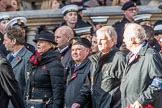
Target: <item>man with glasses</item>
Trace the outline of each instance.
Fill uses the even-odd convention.
[[[118,48],[122,45],[123,41],[123,36],[124,28],[126,23],[134,22],[133,17],[133,16],[137,15],[137,10],[136,3],[132,2],[134,1],[128,1],[130,2],[126,2],[122,7],[123,12],[124,16],[123,19],[115,23],[113,26],[114,27],[116,31],[118,36],[117,41],[117,46]]]

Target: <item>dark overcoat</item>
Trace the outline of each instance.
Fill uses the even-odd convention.
[[[113,48],[108,54],[104,54],[104,55],[99,52],[91,56],[90,58],[92,62],[91,69],[92,87],[92,96],[93,108],[120,108],[120,92],[119,88],[121,81],[125,64],[125,54],[117,49],[118,48]]]
[[[1,51],[0,54],[0,108],[8,108],[8,104],[10,99],[14,107],[15,108],[24,108],[24,106],[21,93],[20,90],[20,89],[13,73],[12,67],[11,66],[9,62],[5,59],[4,55],[2,55]]]
[[[143,105],[149,104],[153,105],[154,108],[161,108],[162,106],[162,60],[160,56],[156,50],[155,50],[147,44],[141,48],[136,59],[130,63],[128,63],[128,58],[130,54],[128,54],[127,59],[127,64],[125,68],[124,74],[124,78],[122,79],[121,88],[121,92],[122,108],[124,108],[131,104],[132,104],[136,101],[137,101]],[[155,83],[152,82],[154,81]]]
[[[81,108],[91,108],[90,103],[90,92],[91,94],[90,87],[90,75],[89,71],[90,67],[90,61],[88,58],[84,60],[80,65],[75,68],[75,64],[74,61],[71,61],[68,66],[67,73],[68,73],[67,84],[65,96],[65,100],[66,108],[71,108],[71,106],[73,103],[77,103],[81,104]]]
[[[64,78],[64,69],[60,59],[61,55],[60,54],[57,50],[58,49],[52,48],[54,49],[50,49],[42,55],[40,57],[37,65],[33,65],[31,71],[32,71],[30,79],[30,90],[29,94],[30,94],[29,98],[32,99],[36,99],[51,100],[50,103],[47,108],[63,108],[64,102],[65,83]],[[31,65],[30,63],[29,65]]]

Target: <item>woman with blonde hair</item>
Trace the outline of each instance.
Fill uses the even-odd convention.
[[[54,9],[55,10],[60,9],[61,4],[62,6],[62,1],[60,0],[44,0],[43,2],[42,0],[41,9]]]

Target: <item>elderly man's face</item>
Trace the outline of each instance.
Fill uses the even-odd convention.
[[[99,51],[103,53],[104,54],[108,53],[109,50],[114,46],[114,42],[112,38],[108,38],[104,33],[99,32],[98,34],[97,32],[97,42]]]
[[[71,55],[73,60],[78,64],[79,64],[87,57],[90,52],[90,49],[85,47],[82,45],[78,45],[77,43],[76,45],[72,45],[71,50]]]

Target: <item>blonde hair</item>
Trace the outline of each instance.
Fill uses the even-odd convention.
[[[41,5],[40,9],[52,9],[52,3],[54,0],[43,0]],[[55,0],[57,1],[61,3],[63,1],[59,0]]]
[[[52,1],[53,0],[43,0],[41,5],[41,9],[50,9]]]
[[[119,6],[120,2],[120,0],[113,0],[112,5],[113,6]]]

